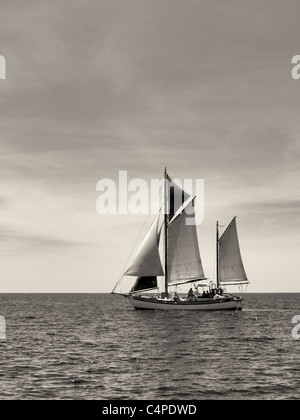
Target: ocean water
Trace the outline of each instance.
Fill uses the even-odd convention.
[[[246,294],[243,312],[191,312],[135,311],[124,297],[102,294],[34,294],[22,295],[6,294],[0,296],[0,314],[6,318],[7,330],[6,340],[0,340],[0,399],[129,400],[154,400],[299,399],[300,395],[300,340],[292,339],[292,318],[300,313],[300,294]]]

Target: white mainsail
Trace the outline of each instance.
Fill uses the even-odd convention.
[[[131,276],[163,276],[164,274],[160,258],[159,251],[159,235],[157,227],[157,223],[159,219],[157,218],[152,225],[146,237],[142,243],[137,253],[131,262],[124,275]]]
[[[195,220],[195,216],[192,209],[193,201],[191,201],[186,207],[184,211],[175,218],[168,228],[168,283],[170,284],[180,282],[178,283],[189,281],[195,279],[204,279],[205,277],[203,269],[199,250]],[[190,219],[188,224],[186,219]]]
[[[237,232],[236,222],[236,218],[234,218],[219,240],[219,281],[221,285],[236,284],[249,284],[241,256]]]

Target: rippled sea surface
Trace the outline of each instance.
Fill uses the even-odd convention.
[[[246,294],[243,312],[193,312],[135,311],[124,297],[101,294],[86,295],[82,294],[40,294],[16,295],[0,295],[0,314],[6,318],[7,336],[5,341],[0,341],[0,399],[75,399],[122,400],[239,399],[300,399],[300,341],[292,338],[292,318],[300,313],[300,294]]]

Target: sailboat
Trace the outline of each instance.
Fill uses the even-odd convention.
[[[225,287],[231,285],[244,285],[249,283],[242,260],[237,233],[236,218],[235,216],[222,235],[220,235],[220,223],[216,222],[216,282],[214,283],[205,276],[201,260],[195,220],[194,204],[195,198],[186,193],[170,178],[165,168],[164,179],[164,203],[163,221],[160,225],[160,214],[157,215],[140,247],[112,291],[113,294],[121,294],[129,299],[130,304],[136,309],[163,310],[241,310],[243,298],[227,293]],[[118,291],[123,278],[135,279],[128,292]],[[177,293],[177,288],[190,283],[194,285],[186,294]]]

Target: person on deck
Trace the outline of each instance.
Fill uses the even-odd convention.
[[[180,301],[179,300],[179,297],[177,293],[178,292],[175,292],[173,297],[173,301],[176,302]]]

